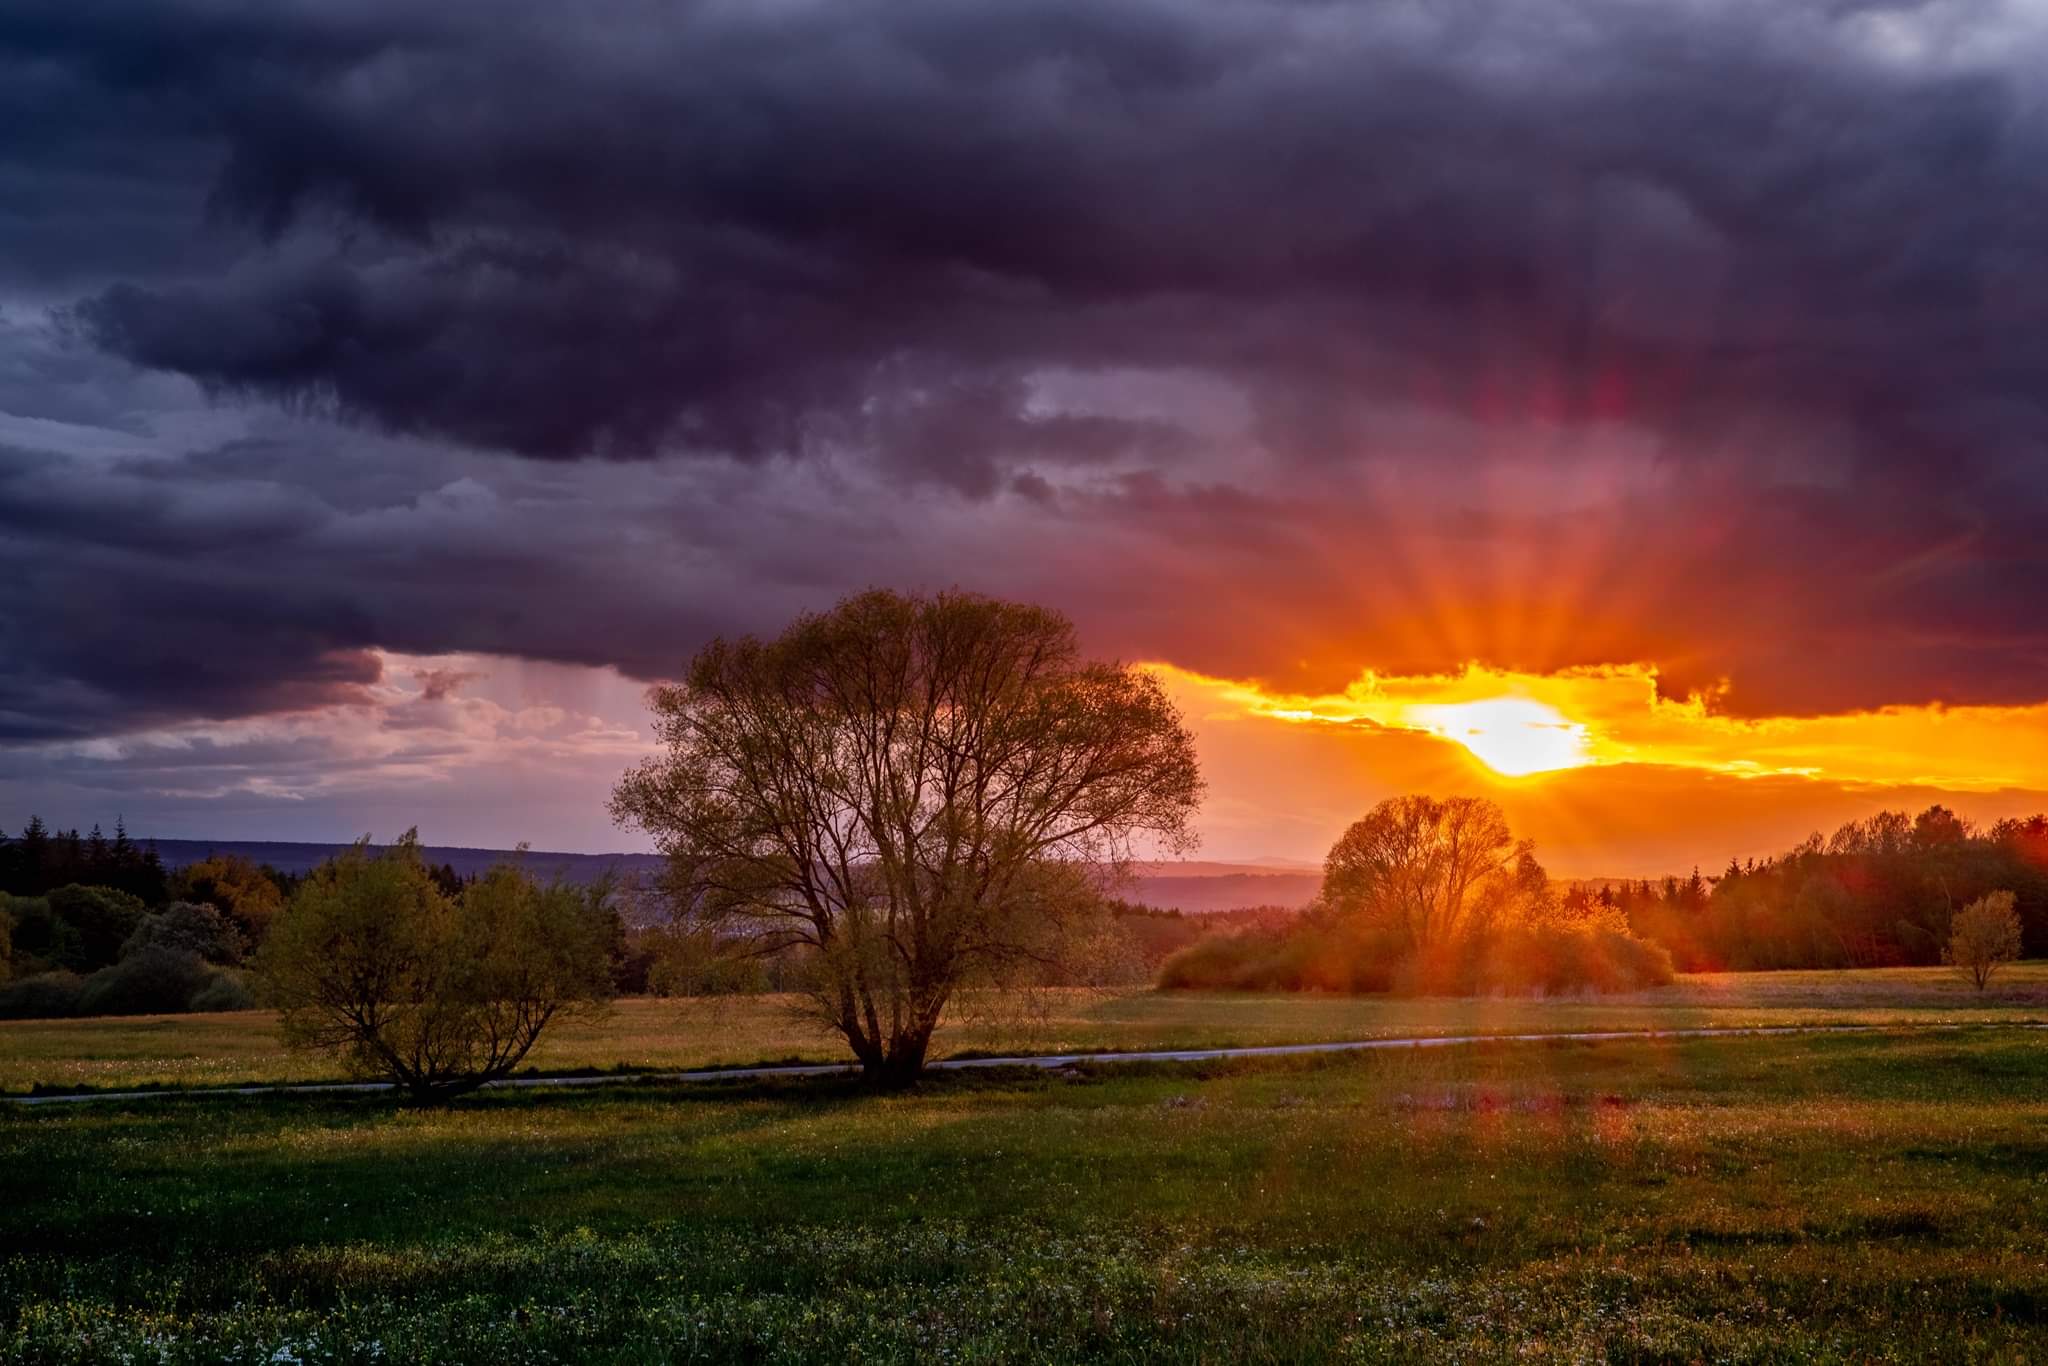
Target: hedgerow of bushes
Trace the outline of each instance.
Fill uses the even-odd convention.
[[[1424,949],[1408,948],[1393,934],[1366,926],[1347,925],[1310,915],[1291,927],[1210,936],[1176,953],[1162,965],[1157,984],[1164,989],[1429,994],[1563,994],[1577,992],[1628,992],[1667,984],[1675,978],[1670,954],[1613,923],[1535,923],[1509,927]]]

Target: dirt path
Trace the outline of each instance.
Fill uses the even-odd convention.
[[[1095,1052],[944,1059],[928,1064],[930,1071],[1020,1067],[1055,1069],[1071,1066],[1150,1062],[1185,1062],[1367,1051],[1465,1046],[1487,1043],[1606,1042],[1829,1033],[1916,1032],[1970,1028],[2048,1028],[2038,1024],[1927,1025],[1887,1024],[1879,1025],[1805,1025],[1418,1036],[1297,1044],[1122,1052]],[[603,1086],[654,1083],[747,1081],[850,1074],[857,1071],[857,1064],[810,1064],[680,1071],[517,1077],[486,1083],[486,1089]],[[389,1082],[344,1082],[90,1092],[3,1097],[12,1104],[31,1105],[200,1097],[379,1092],[399,1089]]]

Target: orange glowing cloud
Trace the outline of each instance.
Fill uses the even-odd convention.
[[[1748,719],[1717,715],[1706,700],[1661,698],[1654,667],[1631,664],[1536,674],[1473,665],[1442,675],[1363,674],[1338,693],[1289,693],[1155,663],[1151,667],[1194,725],[1212,787],[1204,821],[1217,855],[1271,853],[1313,858],[1374,800],[1401,791],[1482,792],[1502,802],[1519,830],[1536,838],[1551,870],[1569,875],[1644,875],[1781,851],[1809,833],[1884,807],[1918,808],[1939,800],[1981,820],[2048,807],[2048,706],[1895,707],[1830,716]]]
[[[1491,669],[1475,663],[1452,675],[1390,676],[1366,672],[1340,693],[1316,695],[1269,693],[1254,684],[1206,677],[1162,663],[1149,666],[1190,710],[1207,715],[1222,709],[1289,722],[1376,726],[1454,740],[1500,777],[1521,777],[1591,765],[1652,764],[1741,776],[1803,776],[1856,785],[1919,785],[1965,792],[2035,786],[2048,779],[2048,706],[1902,706],[1830,716],[1748,719],[1717,715],[1701,697],[1676,701],[1658,696],[1656,668],[1640,664],[1574,669],[1546,675]]]

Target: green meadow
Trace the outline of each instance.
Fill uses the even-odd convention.
[[[969,996],[937,1034],[932,1056],[1197,1048],[1430,1035],[1774,1025],[1847,1025],[2048,1021],[2048,961],[2012,965],[1982,994],[1941,968],[1688,975],[1670,987],[1634,994],[1546,1000],[1322,995],[1058,991],[994,1000]],[[341,1076],[329,1058],[288,1054],[268,1013],[244,1012],[0,1022],[0,1092],[334,1080]],[[598,1020],[566,1022],[549,1031],[529,1059],[529,1071],[662,1070],[845,1060],[845,1045],[801,1016],[790,1001],[771,996],[620,1000]]]
[[[1191,997],[1063,998],[1029,1027],[1071,1045],[1266,1042],[1358,1031],[1761,1022],[1774,1011],[1886,1026],[1873,1032],[1589,1043],[1527,1043],[1194,1065],[1137,1064],[935,1075],[908,1094],[870,1095],[839,1079],[746,1086],[671,1084],[487,1093],[445,1110],[413,1110],[385,1097],[202,1096],[0,1109],[0,1360],[145,1362],[1043,1360],[2027,1361],[2048,1358],[2048,1037],[2021,1025],[2041,1014],[2043,973],[2029,968],[1982,1004],[1931,973],[1686,980],[1667,1001],[1511,1003]],[[290,1074],[253,1042],[267,1026],[254,1016],[187,1020],[231,1056],[213,1070],[176,1071],[160,1056],[118,1056],[121,1021],[62,1025],[106,1081],[234,1079]],[[656,1002],[639,1002],[560,1054],[561,1064],[748,1060],[792,1049],[792,1035],[661,1043]],[[0,1035],[12,1085],[44,1078],[58,1038],[10,1025]],[[758,1000],[719,1015],[724,1030],[785,1017]],[[984,1021],[949,1036],[957,1052],[1006,1027]]]

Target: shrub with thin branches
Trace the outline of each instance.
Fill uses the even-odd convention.
[[[417,836],[410,832],[392,848],[374,856],[363,842],[309,877],[274,921],[259,960],[263,981],[280,1008],[289,1045],[333,1053],[356,1075],[392,1080],[421,1102],[443,1100],[507,1075],[523,1061],[547,1025],[566,1014],[596,1010],[610,992],[610,921],[598,899],[570,885],[537,883],[514,866],[500,865],[450,898],[438,885],[420,855]]]
[[[1995,891],[1973,901],[1955,916],[1942,960],[1981,991],[1987,988],[1998,968],[2020,957],[2022,926],[2015,908],[2016,897],[2012,891]]]

